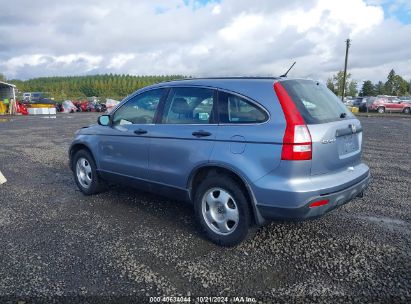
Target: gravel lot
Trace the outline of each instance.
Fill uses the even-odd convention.
[[[0,186],[0,302],[103,302],[136,302],[149,301],[149,296],[190,296],[193,303],[197,296],[246,296],[263,303],[272,302],[407,302],[411,302],[411,199],[410,195],[411,173],[411,118],[360,117],[364,130],[364,158],[371,168],[374,181],[363,199],[357,199],[320,219],[301,223],[273,223],[258,230],[255,236],[236,248],[220,248],[206,241],[198,231],[190,206],[128,188],[117,186],[97,196],[85,197],[77,190],[67,163],[67,149],[76,129],[96,121],[96,114],[77,113],[69,115],[58,115],[56,119],[37,117],[0,117],[0,169],[9,181]]]

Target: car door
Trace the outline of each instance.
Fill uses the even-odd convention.
[[[154,119],[157,107],[167,89],[161,88],[143,92],[131,98],[115,111],[111,116],[111,125],[105,129],[99,140],[100,166],[100,171],[105,175],[109,177],[121,177],[147,180],[149,141],[149,137],[154,125]]]
[[[149,173],[150,179],[158,185],[164,185],[182,189],[186,189],[188,177],[194,168],[208,162],[211,153],[214,146],[217,128],[215,115],[216,101],[216,94],[215,90],[209,88],[191,87],[172,87],[159,115],[159,122],[156,126],[151,135],[149,162]]]
[[[395,99],[391,100],[393,101],[393,110],[391,111],[396,112],[402,112],[403,108],[403,104],[401,100],[399,99]]]
[[[393,99],[386,99],[385,104],[385,108],[387,112],[391,112],[395,111],[395,106],[392,100]]]

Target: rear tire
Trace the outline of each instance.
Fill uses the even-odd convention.
[[[385,108],[383,107],[378,107],[377,111],[378,113],[383,114],[385,112]]]
[[[89,152],[83,149],[76,152],[73,158],[73,172],[75,181],[79,189],[83,194],[88,195],[96,194],[103,191],[106,188],[104,183],[98,175],[96,169],[95,161]]]
[[[410,108],[405,108],[403,111],[403,113],[408,114],[411,112]]]
[[[195,214],[198,222],[208,238],[213,242],[222,246],[234,246],[240,243],[247,237],[250,224],[250,209],[246,198],[239,184],[226,175],[218,175],[215,173],[207,176],[205,180],[200,184],[195,193],[194,204]]]

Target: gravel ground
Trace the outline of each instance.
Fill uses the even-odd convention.
[[[96,114],[79,113],[70,115],[59,115],[55,118],[29,117],[0,118],[0,169],[9,181],[0,186],[0,303],[44,302],[137,303],[150,301],[150,296],[191,296],[191,302],[203,300],[195,297],[228,297],[229,301],[248,297],[257,302],[359,302],[411,302],[411,201],[410,197],[411,169],[410,160],[411,138],[411,120],[407,118],[360,117],[364,130],[364,158],[371,168],[373,180],[368,191],[363,199],[357,199],[320,219],[299,223],[273,223],[258,230],[255,235],[238,247],[228,249],[218,247],[206,241],[196,227],[191,206],[117,185],[105,193],[85,198],[77,189],[67,165],[67,150],[75,130],[96,120]]]

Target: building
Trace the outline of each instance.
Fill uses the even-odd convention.
[[[0,81],[0,101],[6,99],[10,100],[12,97],[15,101],[16,99],[16,87],[15,85]]]

